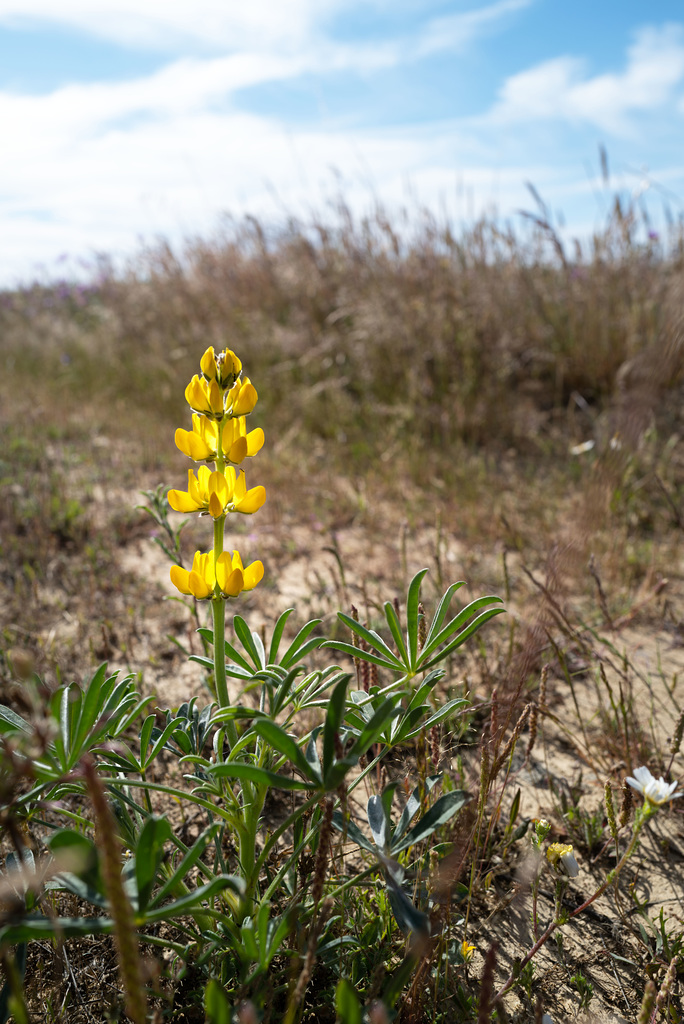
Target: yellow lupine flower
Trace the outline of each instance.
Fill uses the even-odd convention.
[[[264,431],[260,428],[256,428],[248,433],[246,429],[246,419],[244,414],[228,420],[223,427],[222,440],[222,446],[225,458],[231,462],[237,464],[241,463],[245,457],[250,457],[256,455],[264,445]]]
[[[198,469],[197,478],[192,470],[188,470],[188,491],[184,492],[176,489],[169,490],[167,498],[172,509],[176,511],[185,513],[208,510],[210,491],[210,482],[213,475],[219,476],[221,474],[213,474],[207,466],[202,466]]]
[[[217,423],[197,414],[193,414],[193,427],[191,431],[176,429],[175,442],[180,451],[195,461],[215,461],[217,457],[219,427]],[[260,427],[246,433],[246,417],[242,416],[226,420],[221,428],[222,432],[221,436],[223,455],[231,463],[240,464],[246,457],[256,455],[264,443],[264,432]]]
[[[230,349],[225,349],[216,357],[213,346],[209,346],[200,360],[200,366],[203,374],[207,381],[217,380],[222,388],[232,387],[242,368],[241,360]]]
[[[225,406],[228,415],[235,417],[247,415],[253,411],[258,399],[258,393],[248,377],[243,380],[238,380],[227,393]]]
[[[172,566],[170,570],[170,577],[173,584],[181,593],[199,599],[204,599],[213,595],[215,581],[213,552],[202,553],[196,550],[193,560],[192,570],[188,571],[177,565]]]
[[[193,414],[193,428],[190,432],[178,427],[175,433],[175,443],[182,453],[197,462],[208,461],[213,461],[217,458],[216,445],[216,424],[204,416]],[[211,432],[208,428],[215,428]]]
[[[188,571],[177,565],[171,567],[170,574],[171,581],[181,593],[201,600],[212,596],[217,582],[221,592],[229,597],[237,597],[243,591],[250,591],[262,580],[264,572],[263,564],[258,560],[244,568],[238,551],[221,553],[216,561],[216,570],[214,570],[214,551],[204,553],[196,551],[193,560],[192,570]]]
[[[185,391],[185,398],[192,409],[196,412],[214,419],[222,419],[224,412],[224,400],[222,391],[215,379],[208,382],[196,374],[189,383]]]
[[[215,519],[228,512],[238,512],[251,515],[264,505],[266,495],[265,488],[260,485],[247,491],[244,470],[237,474],[231,465],[226,467],[225,474],[210,471],[206,465],[199,467],[196,478],[192,470],[188,470],[188,490],[185,492],[174,489],[169,490],[167,498],[172,509],[182,513],[207,512]]]
[[[227,466],[224,474],[212,474],[212,479],[215,475],[220,479],[210,481],[211,490],[208,507],[210,515],[215,519],[223,513],[236,512],[244,514],[252,514],[262,507],[266,498],[265,488],[260,485],[247,490],[244,470],[236,474],[232,466]]]
[[[243,591],[250,591],[263,579],[264,570],[262,562],[258,560],[244,568],[238,551],[234,550],[231,558],[228,552],[223,552],[219,557],[216,570],[219,586],[222,592],[230,597],[236,597]]]

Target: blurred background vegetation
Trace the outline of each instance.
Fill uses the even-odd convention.
[[[190,239],[180,252],[161,241],[116,270],[106,258],[95,260],[90,277],[39,282],[0,294],[0,542],[3,611],[8,622],[31,633],[27,601],[38,578],[76,593],[90,587],[92,616],[122,578],[115,550],[145,528],[133,508],[138,490],[162,482],[180,487],[188,464],[173,447],[174,427],[190,425],[183,391],[207,345],[236,350],[261,396],[252,420],[266,429],[267,444],[247,479],[269,485],[269,516],[313,517],[332,527],[364,510],[366,530],[373,531],[373,509],[386,499],[398,505],[398,515],[433,522],[445,510],[449,527],[472,542],[501,540],[511,550],[548,545],[563,518],[581,530],[607,528],[604,551],[613,545],[626,586],[642,582],[654,566],[653,544],[679,537],[683,482],[681,444],[684,357],[684,231],[671,217],[665,234],[654,232],[639,204],[615,196],[605,226],[582,244],[565,247],[543,202],[531,189],[536,205],[515,230],[486,219],[459,233],[427,211],[406,211],[391,218],[380,208],[361,220],[339,199],[326,220],[294,221],[272,233],[254,219],[228,223],[211,239]],[[105,527],[93,517],[88,502],[103,486],[127,491],[124,506],[112,506]],[[10,629],[5,643],[17,644],[17,632]]]

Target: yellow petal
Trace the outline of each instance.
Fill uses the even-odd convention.
[[[198,551],[195,556],[193,564],[193,570],[203,577],[208,586],[213,589],[216,579],[214,568],[214,555],[213,551],[202,553]]]
[[[200,367],[204,375],[207,380],[214,380],[217,376],[217,365],[215,356],[213,346],[209,346],[205,351],[200,361]]]
[[[190,456],[190,449],[189,440],[192,436],[190,432],[179,428],[175,431],[175,442],[180,451],[187,456]]]
[[[211,496],[214,492],[217,496],[223,508],[230,499],[231,493],[231,482],[230,477],[218,471],[213,471],[209,477],[208,482],[208,492]]]
[[[261,561],[257,560],[249,565],[244,571],[244,584],[243,589],[246,591],[251,590],[262,580],[264,573],[264,568]]]
[[[239,502],[245,495],[247,490],[246,487],[246,479],[244,471],[241,470],[236,476],[235,484],[232,493],[232,500],[235,502]]]
[[[248,446],[247,439],[243,436],[236,439],[230,447],[227,456],[230,461],[236,464],[240,464],[248,454]]]
[[[206,488],[201,488],[202,476],[201,471],[207,467],[200,467],[197,479],[192,470],[189,471],[188,480],[188,494],[190,499],[194,502],[195,508],[200,509],[204,507],[205,501]]]
[[[253,456],[263,447],[265,438],[263,429],[257,428],[248,433],[246,437],[247,445],[247,452],[248,456]]]
[[[233,405],[232,411],[233,415],[238,416],[245,415],[251,413],[255,406],[258,399],[257,391],[248,379],[240,387],[239,395]]]
[[[191,595],[191,591],[188,584],[189,575],[188,571],[177,565],[173,565],[170,570],[170,577],[173,584],[182,594]]]
[[[266,499],[266,492],[264,487],[260,485],[249,490],[242,499],[237,502],[234,506],[234,511],[245,514],[251,514],[259,510],[263,505]]]
[[[241,569],[234,569],[230,574],[221,588],[223,593],[224,593],[231,597],[237,597],[243,589],[243,573]]]
[[[190,433],[188,437],[188,442],[189,452],[185,452],[195,461],[203,461],[209,459],[214,459],[216,456],[216,451],[209,446],[203,438],[194,433]]]
[[[223,400],[223,396],[217,381],[212,379],[208,389],[208,399],[210,410],[216,415],[220,417],[224,413]]]
[[[209,497],[208,510],[210,515],[213,519],[217,519],[224,514],[224,504],[222,504],[216,492],[212,492]]]
[[[192,570],[189,575],[188,585],[193,595],[198,599],[205,599],[212,593],[212,589],[207,583],[203,576]]]
[[[205,388],[203,387],[203,383],[196,374],[188,385],[185,391],[185,398],[191,408],[201,413],[209,413],[211,410]]]
[[[242,368],[241,361],[232,350],[226,349],[221,354],[221,364],[220,371],[221,383],[223,387],[230,386],[239,374]]]
[[[196,503],[188,493],[173,489],[168,491],[167,498],[169,504],[174,511],[185,513],[189,513],[197,511],[200,506]]]

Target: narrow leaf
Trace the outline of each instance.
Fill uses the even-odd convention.
[[[249,628],[245,620],[239,615],[235,615],[233,619],[233,624],[234,630],[244,647],[250,656],[257,670],[264,668],[265,664],[263,650],[263,646],[260,642],[261,652],[256,644],[254,637]]]
[[[278,652],[283,633],[288,619],[294,609],[290,608],[282,612],[275,625],[269,649],[268,664],[275,664],[277,661]]]
[[[321,623],[322,619],[314,619],[305,624],[299,631],[287,649],[280,662],[284,667],[289,668],[295,661],[299,661],[304,655],[302,649],[310,633]],[[319,638],[313,638],[310,642],[317,646],[323,643],[324,637]],[[313,649],[308,645],[307,650]]]
[[[361,1007],[355,991],[351,984],[346,978],[341,978],[337,985],[335,995],[335,1007],[339,1024],[362,1024],[362,1018]]]
[[[403,667],[392,651],[376,632],[364,626],[350,616],[343,612],[338,612],[338,618],[345,623],[352,632],[361,637],[374,649],[381,655],[396,663],[398,666]],[[369,653],[359,651],[359,654]]]
[[[402,633],[401,624],[394,605],[390,602],[386,602],[384,605],[385,616],[399,653],[399,656],[406,670],[410,670],[411,664],[405,643]]]
[[[450,604],[454,594],[460,588],[465,585],[465,581],[460,581],[450,585],[441,599],[435,613],[434,617],[427,634],[425,645],[429,644],[439,632],[446,616]]]
[[[346,823],[340,810],[333,811],[332,824],[337,830],[363,849],[376,856],[376,849],[354,822],[350,819]]]
[[[382,657],[369,651],[361,650],[353,645],[342,641],[331,640],[327,640],[320,646],[329,649],[333,649],[344,653],[353,658],[358,658],[362,660],[391,670],[395,672],[404,672],[404,666],[392,656],[392,660],[386,657]]]
[[[255,722],[254,731],[263,738],[276,750],[287,758],[301,773],[307,779],[311,779],[311,769],[306,757],[294,738],[290,735],[280,726],[268,718],[264,718]]]
[[[506,608],[494,608],[483,612],[475,619],[452,641],[445,647],[440,650],[427,663],[420,666],[422,670],[427,670],[448,656],[451,652],[459,647],[482,626],[485,622],[494,617],[505,612]]]
[[[501,604],[503,599],[491,595],[487,595],[475,600],[462,609],[457,616],[453,619],[429,641],[425,644],[419,660],[420,667],[425,668],[424,664],[432,652],[443,643],[456,631],[466,624],[471,617],[481,608],[493,603]],[[504,610],[500,608],[495,611],[500,612]]]
[[[323,779],[326,780],[334,762],[335,754],[335,738],[339,733],[343,719],[346,705],[346,691],[349,680],[348,676],[342,678],[335,687],[331,695],[324,725],[323,742]]]
[[[248,780],[265,787],[272,786],[286,790],[303,790],[314,791],[316,786],[303,782],[296,778],[280,775],[254,765],[229,761],[213,765],[207,772],[214,776]]]
[[[471,798],[469,794],[460,790],[455,790],[442,795],[433,806],[405,836],[398,844],[394,845],[391,853],[395,854],[414,845],[430,836],[435,830],[449,821]]]
[[[411,669],[414,670],[417,662],[419,622],[420,615],[418,609],[420,601],[420,590],[423,579],[429,570],[425,568],[416,573],[409,586],[407,596],[406,616],[407,620],[407,632],[409,644],[410,662]]]
[[[171,825],[166,818],[153,816],[147,819],[140,833],[135,853],[135,874],[138,896],[138,906],[140,911],[144,911],[149,900],[158,870],[164,856],[164,844],[171,839],[172,833]]]
[[[373,794],[368,800],[367,809],[367,816],[373,839],[379,850],[384,851],[389,851],[390,833],[390,828],[381,797]]]

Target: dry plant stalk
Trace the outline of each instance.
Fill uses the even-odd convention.
[[[147,1012],[141,960],[139,955],[134,915],[122,882],[122,860],[115,819],[107,800],[105,789],[98,775],[92,757],[84,758],[83,767],[87,788],[92,801],[95,821],[97,826],[96,841],[102,857],[103,882],[109,899],[110,911],[114,924],[114,938],[119,956],[119,970],[124,990],[126,1012],[134,1024],[146,1024]]]

